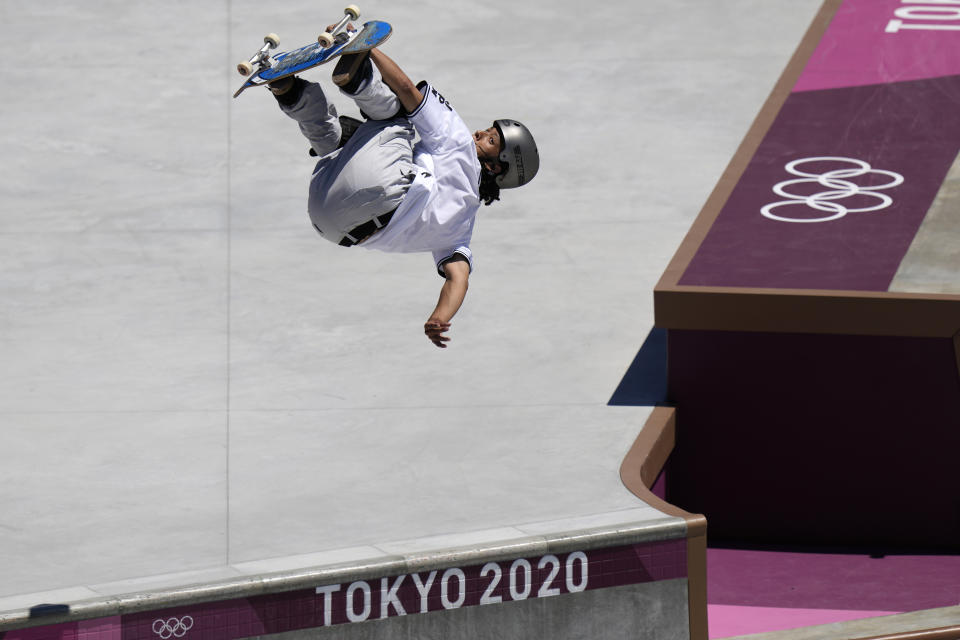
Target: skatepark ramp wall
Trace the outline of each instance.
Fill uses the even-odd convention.
[[[589,521],[519,525],[513,538],[503,538],[503,529],[484,540],[480,531],[475,545],[444,548],[421,541],[404,553],[399,545],[384,545],[382,556],[279,573],[251,574],[241,579],[63,603],[44,604],[0,613],[0,640],[166,640],[191,636],[229,640],[244,638],[446,638],[461,637],[499,639],[540,637],[557,639],[590,637],[603,628],[605,638],[666,637],[706,640],[705,520],[666,504],[648,491],[672,448],[673,412],[657,409],[623,462],[622,480],[644,503],[635,510],[606,515],[603,527]]]

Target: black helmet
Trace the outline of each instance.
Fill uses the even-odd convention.
[[[499,156],[499,160],[506,165],[506,170],[496,177],[496,183],[501,188],[513,188],[521,186],[533,179],[539,168],[539,156],[536,144],[530,131],[520,122],[507,119],[499,119],[493,123],[499,132],[502,140],[502,146]]]

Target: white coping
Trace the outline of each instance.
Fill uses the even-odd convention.
[[[281,47],[309,42],[340,10],[324,16],[314,1],[294,0],[276,8],[246,0],[212,3],[61,0],[55,3],[3,2],[0,36],[19,64],[0,69],[5,96],[0,105],[0,454],[0,612],[258,575],[513,537],[539,536],[639,520],[678,536],[677,521],[643,505],[621,485],[617,468],[651,410],[606,405],[653,323],[652,288],[720,175],[820,5],[819,0],[642,3],[622,0],[591,16],[574,0],[419,3],[405,8],[379,0],[361,6],[363,17],[391,20],[396,32],[385,48],[415,78],[428,77],[474,128],[504,115],[522,120],[535,132],[543,159],[537,180],[483,212],[473,240],[478,266],[446,351],[431,347],[420,331],[441,287],[429,257],[344,250],[317,238],[303,213],[311,165],[304,140],[262,89],[229,98],[240,82],[232,67],[255,50],[268,30],[281,34]],[[306,74],[328,87],[327,67]],[[354,114],[353,106],[336,96],[342,112]]]

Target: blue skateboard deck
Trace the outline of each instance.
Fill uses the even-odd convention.
[[[355,32],[346,40],[339,38],[328,48],[316,42],[292,51],[279,53],[271,57],[269,66],[256,70],[252,74],[234,95],[234,99],[246,89],[253,86],[260,86],[300,72],[325,63],[341,55],[367,51],[383,43],[392,33],[391,24],[381,21],[368,21],[359,32]]]

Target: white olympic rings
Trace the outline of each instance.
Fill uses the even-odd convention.
[[[859,213],[881,210],[891,205],[893,200],[890,196],[876,191],[892,188],[904,182],[904,177],[892,171],[873,169],[870,164],[864,161],[845,157],[825,156],[797,159],[785,165],[785,171],[800,178],[783,181],[772,187],[775,194],[788,199],[763,206],[761,210],[762,215],[770,219],[784,222],[807,223],[824,222],[839,219],[850,213]],[[831,215],[814,218],[794,218],[773,214],[774,210],[785,206],[803,204],[812,209],[822,212],[827,212]],[[856,168],[837,169],[818,174],[799,170],[796,166],[815,162],[837,162],[854,164]],[[851,208],[835,201],[857,195],[868,196],[879,200],[876,205]],[[862,186],[845,179],[860,177],[869,174],[877,174],[887,176],[892,179],[884,184],[869,186]],[[789,193],[786,189],[792,185],[817,183],[829,190],[807,195]]]
[[[192,616],[185,616],[179,619],[174,617],[165,620],[161,619],[155,620],[152,626],[153,632],[163,640],[169,640],[172,638],[183,638],[186,634],[193,626],[194,622]]]

